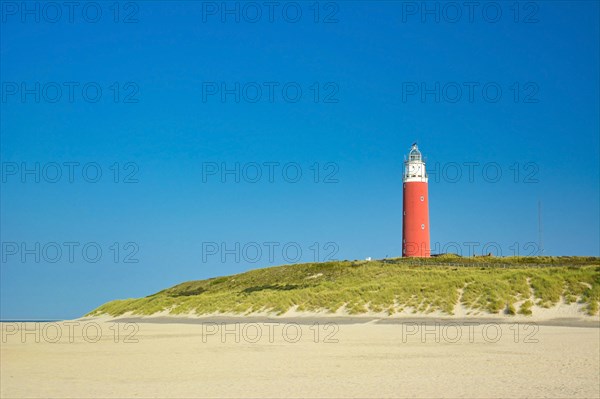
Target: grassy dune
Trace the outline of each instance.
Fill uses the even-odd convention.
[[[530,315],[534,305],[550,308],[561,301],[568,303],[577,302],[584,305],[584,310],[589,316],[598,314],[600,295],[600,258],[582,257],[542,257],[496,258],[490,257],[464,258],[445,256],[425,260],[395,259],[380,261],[341,261],[292,265],[253,270],[236,275],[182,283],[144,298],[110,301],[87,315],[121,315],[127,312],[146,316],[168,309],[172,314],[230,312],[243,314],[256,311],[270,311],[282,313],[297,305],[299,311],[327,311],[334,312],[344,306],[351,315],[371,311],[393,313],[408,309],[417,313],[441,311],[452,316],[455,304],[460,302],[468,309],[481,312]]]

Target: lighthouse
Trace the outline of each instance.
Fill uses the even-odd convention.
[[[404,163],[403,186],[403,210],[402,257],[430,257],[430,250],[429,214],[428,207],[428,179],[424,161],[416,143],[414,143]]]

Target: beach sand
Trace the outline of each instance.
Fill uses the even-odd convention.
[[[378,397],[463,397],[476,398],[525,397],[600,398],[600,330],[597,323],[578,324],[562,321],[533,324],[500,320],[455,319],[443,320],[430,319],[395,320],[304,317],[290,319],[232,318],[173,319],[155,318],[114,320],[109,318],[81,319],[73,322],[43,323],[2,323],[2,342],[0,352],[0,393],[3,398],[38,397],[187,397],[253,397]]]

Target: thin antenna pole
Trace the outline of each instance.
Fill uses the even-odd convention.
[[[539,199],[538,204],[538,246],[539,256],[542,256],[544,252],[543,245],[543,237],[542,232],[543,234],[542,227],[542,213],[541,202]]]

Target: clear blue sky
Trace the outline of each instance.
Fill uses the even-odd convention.
[[[512,2],[499,2],[501,17],[494,23],[496,9],[474,10],[472,21],[464,7],[459,22],[453,23],[457,10],[440,8],[439,23],[421,7],[435,8],[436,3],[368,2],[320,3],[317,24],[313,2],[299,2],[302,18],[293,24],[295,8],[289,2],[285,19],[281,7],[274,10],[272,23],[266,5],[255,23],[256,11],[241,4],[238,23],[233,2],[226,3],[234,13],[221,15],[210,2],[154,2],[120,3],[116,24],[113,2],[100,2],[101,18],[93,24],[96,8],[74,9],[72,22],[67,9],[57,10],[40,3],[30,3],[33,14],[2,1],[0,78],[2,82],[1,135],[1,319],[77,317],[111,299],[144,296],[183,281],[213,277],[296,260],[295,249],[303,250],[297,261],[395,256],[401,255],[402,161],[412,142],[418,141],[432,173],[429,186],[432,243],[456,243],[466,255],[475,241],[478,254],[486,243],[498,243],[504,255],[530,253],[538,238],[538,200],[542,203],[543,243],[546,255],[599,255],[599,2],[522,2],[517,15]],[[234,175],[207,174],[215,167],[233,169],[240,164],[240,183]],[[241,250],[222,259],[211,243]],[[221,99],[221,83],[231,90],[240,85],[240,101],[231,93]],[[265,163],[277,163],[271,183]],[[261,165],[262,177],[254,184],[255,164]],[[97,183],[90,183],[98,166],[103,174]],[[439,100],[421,89],[434,90],[439,83]],[[75,163],[73,181],[69,182],[69,163]],[[57,163],[63,176],[53,183]],[[477,163],[470,182],[468,163]],[[295,168],[301,169],[302,177],[294,184]],[[292,101],[298,87],[303,91],[297,102]],[[454,182],[457,164],[463,175]],[[73,259],[69,259],[68,245],[74,246]],[[93,103],[97,87],[103,96]],[[97,247],[103,252],[93,264]],[[22,176],[22,167],[35,170]],[[274,87],[272,102],[267,86]],[[503,95],[494,102],[498,87]],[[36,162],[41,180],[36,182]]]

